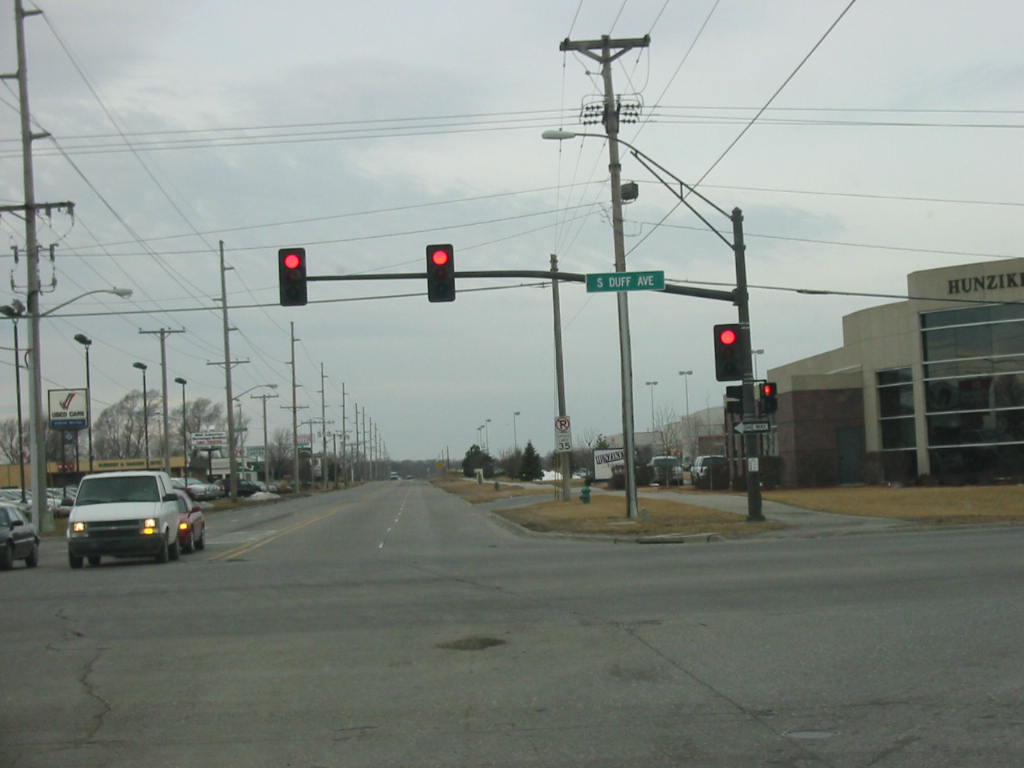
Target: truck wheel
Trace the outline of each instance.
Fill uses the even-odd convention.
[[[180,543],[176,535],[172,543],[168,548],[168,556],[169,560],[175,561],[179,559],[180,553],[179,544]]]
[[[35,567],[38,565],[39,549],[38,542],[34,542],[29,555],[25,559],[25,563],[27,567]]]
[[[77,556],[69,553],[69,564],[72,569],[82,569],[84,562],[84,558],[81,556]]]
[[[200,535],[199,539],[194,542],[194,548],[200,551],[205,549],[205,527]]]
[[[13,556],[13,545],[7,545],[0,548],[0,570],[10,570],[13,566],[14,559]]]
[[[169,554],[168,547],[165,540],[162,546],[159,547],[155,556],[155,563],[167,563],[169,559]]]

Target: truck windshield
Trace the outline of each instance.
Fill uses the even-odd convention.
[[[90,504],[128,502],[157,502],[160,498],[155,477],[139,476],[141,477],[100,477],[87,479],[82,485],[76,500],[76,506]]]

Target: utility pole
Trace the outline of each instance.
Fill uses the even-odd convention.
[[[168,329],[162,328],[156,331],[138,331],[143,335],[158,334],[160,339],[161,374],[162,378],[162,434],[161,443],[163,458],[163,470],[170,474],[169,424],[167,382],[166,349],[166,336],[173,333],[185,333],[184,329]],[[145,404],[147,393],[143,392],[143,398]]]
[[[342,386],[342,452],[341,456],[342,460],[342,471],[345,472],[347,457],[347,428],[346,405],[347,395],[345,383],[343,381]],[[346,473],[345,478],[345,485],[348,486],[350,477]]]
[[[626,270],[622,211],[621,174],[618,141],[619,114],[612,82],[611,64],[632,48],[649,46],[650,37],[614,40],[602,35],[601,40],[577,41],[564,40],[560,45],[560,51],[572,50],[580,52],[601,64],[605,94],[604,123],[608,139],[615,269],[618,273]],[[617,297],[620,355],[620,369],[627,515],[631,520],[638,517],[635,466],[635,448],[632,370],[627,291],[619,291]]]
[[[238,495],[238,468],[237,464],[233,398],[231,370],[234,365],[248,363],[250,360],[231,360],[229,335],[230,331],[235,329],[231,328],[229,323],[226,287],[226,271],[234,268],[225,266],[224,259],[224,243],[222,239],[219,243],[219,256],[221,291],[224,362],[206,363],[210,365],[224,365],[225,371],[226,402],[229,452],[229,478],[230,496],[236,499]]]
[[[262,414],[264,471],[264,482],[269,485],[270,481],[269,469],[270,467],[270,459],[267,426],[267,400],[279,397],[277,393],[272,394],[256,395],[250,395],[250,399],[260,399],[262,402]]]
[[[297,406],[297,392],[295,354],[295,342],[299,340],[294,335],[294,322],[290,322],[290,345],[291,357],[290,361],[291,373],[292,406],[281,406],[290,409],[292,413],[293,441],[293,477],[294,491],[297,493],[301,491],[300,467],[298,441],[298,428],[297,411],[308,406]]]
[[[558,405],[558,414],[560,418],[567,418],[564,379],[563,354],[560,315],[559,281],[557,277],[558,268],[556,254],[551,254],[550,259],[551,270],[553,274],[552,281],[556,382]],[[559,456],[559,468],[561,476],[561,499],[566,502],[570,501],[570,460],[571,452],[560,451]]]
[[[41,14],[40,10],[24,11],[22,0],[15,0],[15,26],[18,70],[15,74],[3,74],[1,79],[17,79],[19,90],[19,105],[23,163],[24,206],[4,206],[4,210],[23,210],[25,217],[27,277],[27,295],[29,372],[30,452],[30,484],[32,491],[32,520],[41,532],[51,532],[54,528],[52,512],[46,502],[47,464],[42,393],[40,319],[40,301],[41,287],[39,278],[36,212],[39,207],[65,207],[69,210],[73,209],[72,203],[37,205],[35,199],[32,157],[32,141],[50,135],[46,133],[32,133],[27,76],[27,62],[24,27],[24,18]]]
[[[321,371],[321,413],[322,435],[322,457],[321,461],[322,489],[326,491],[328,487],[327,472],[327,430],[325,389],[325,381],[327,377],[324,373],[324,365],[321,361],[320,367]]]
[[[356,466],[359,462],[360,450],[359,408],[356,402],[354,405],[354,436],[355,440],[352,460],[353,466],[352,473],[354,482],[356,478]],[[363,479],[361,466],[358,473],[360,481]]]

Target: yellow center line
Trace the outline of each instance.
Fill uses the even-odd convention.
[[[338,507],[325,514],[306,520],[300,521],[282,530],[258,540],[240,545],[207,559],[210,561],[219,560],[225,561],[237,558],[290,533],[328,518],[351,506],[351,504],[346,504]]]

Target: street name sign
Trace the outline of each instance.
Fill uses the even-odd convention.
[[[770,422],[763,420],[758,420],[754,421],[747,421],[734,425],[734,431],[739,434],[752,433],[765,433],[770,432],[771,427]]]
[[[619,272],[586,274],[586,280],[587,292],[615,292],[641,290],[664,290],[665,286],[664,271],[642,271],[640,272]]]

